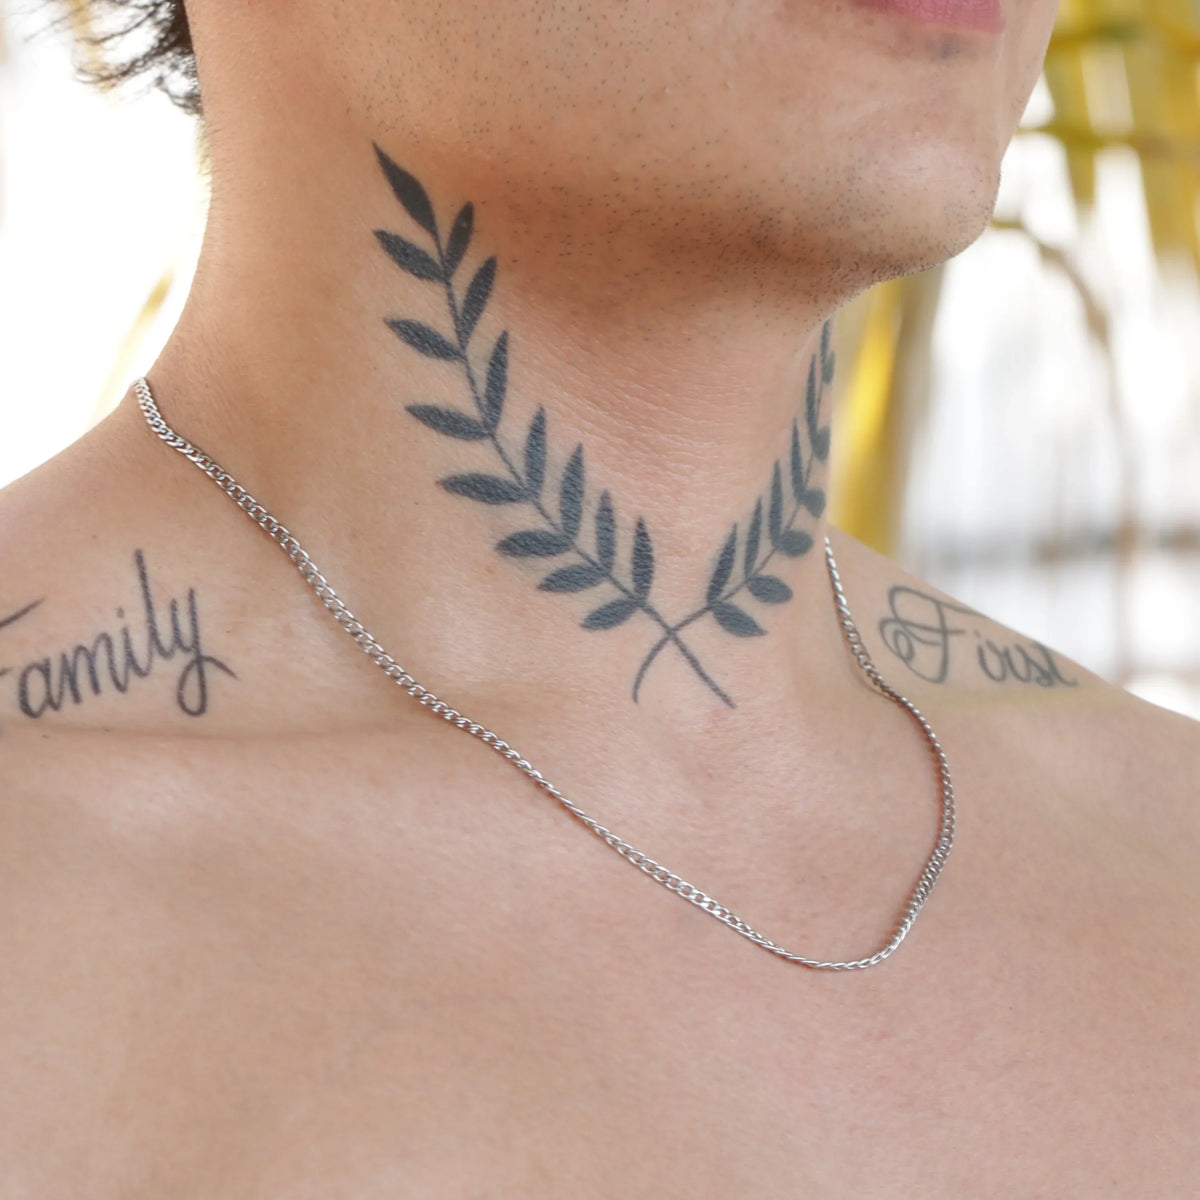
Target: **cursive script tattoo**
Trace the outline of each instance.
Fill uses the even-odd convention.
[[[116,607],[115,615],[122,624],[115,632],[102,631],[89,641],[34,660],[19,668],[0,668],[0,676],[11,675],[15,682],[17,708],[25,717],[36,719],[109,692],[126,693],[134,679],[147,679],[157,664],[183,660],[176,682],[175,699],[180,711],[190,716],[202,716],[209,708],[209,669],[237,678],[227,663],[203,650],[195,588],[189,588],[183,599],[169,598],[164,615],[152,587],[143,552],[139,548],[134,555],[141,607],[140,622],[127,622],[124,608]],[[41,601],[37,601],[0,622],[0,628],[28,613]]]
[[[14,624],[36,609],[42,602],[41,597],[25,605],[19,609],[7,615],[0,618],[0,629]],[[0,666],[0,678],[12,673],[12,668]]]
[[[984,635],[979,626],[983,616],[971,608],[946,601],[908,586],[895,585],[888,592],[889,615],[879,621],[879,632],[885,646],[915,674],[931,683],[945,683],[951,669],[952,649],[956,639],[974,640],[974,658],[978,670],[992,682],[1032,683],[1042,687],[1077,686],[1078,680],[1065,678],[1052,650],[1035,640],[1016,640],[1003,645]]]
[[[450,335],[412,318],[387,318],[385,324],[409,349],[462,370],[471,404],[468,410],[425,404],[406,405],[409,415],[442,436],[482,444],[499,462],[501,470],[450,475],[437,481],[448,492],[488,506],[522,506],[532,510],[534,521],[499,540],[495,551],[510,559],[559,561],[537,584],[542,591],[568,595],[602,588],[603,601],[594,603],[580,623],[591,632],[614,629],[639,613],[658,629],[659,637],[642,662],[631,689],[635,703],[646,672],[664,647],[671,646],[719,701],[734,708],[734,701],[707,671],[680,634],[684,628],[709,614],[723,631],[743,638],[767,632],[732,598],[743,589],[759,603],[780,604],[792,598],[791,588],[764,569],[775,554],[796,558],[812,548],[812,534],[793,526],[802,509],[817,519],[825,508],[824,492],[811,484],[813,460],[827,458],[830,429],[820,424],[821,398],[835,367],[828,324],[823,331],[819,358],[810,364],[804,422],[809,453],[805,464],[798,421],[792,423],[786,504],[782,467],[776,461],[765,516],[761,498],[750,520],[743,548],[744,570],[731,584],[739,527],[735,524],[714,564],[705,604],[680,621],[668,621],[651,598],[657,569],[654,542],[646,519],[637,515],[629,535],[610,492],[602,489],[587,522],[588,484],[584,445],[577,442],[558,474],[557,489],[547,486],[548,417],[539,406],[520,438],[501,437],[500,428],[505,409],[511,339],[506,329],[498,334],[483,366],[477,368],[469,345],[494,288],[498,260],[493,255],[476,268],[464,293],[456,290],[455,277],[470,247],[474,224],[473,204],[460,208],[445,239],[424,186],[375,145],[376,157],[396,199],[423,235],[425,247],[389,230],[374,230],[379,245],[400,269],[444,289]]]

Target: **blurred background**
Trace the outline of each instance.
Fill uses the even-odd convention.
[[[877,288],[843,311],[839,323],[833,518],[844,528],[955,596],[1145,698],[1200,718],[1200,0],[1063,0],[1045,71],[1009,153],[994,225],[970,250],[942,268]],[[72,43],[87,17],[73,0],[0,0],[0,486],[23,474],[76,438],[120,399],[132,378],[149,367],[183,306],[200,243],[206,199],[195,124],[151,88],[103,92],[78,82],[74,66],[96,50]]]

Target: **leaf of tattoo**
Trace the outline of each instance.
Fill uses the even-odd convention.
[[[394,194],[415,222],[436,239],[437,235],[436,224],[431,203],[422,185],[410,174],[401,168],[376,144],[374,147],[379,161],[390,184]]]
[[[638,517],[636,524],[632,553],[632,578],[635,594],[640,598],[644,599],[651,589],[654,572],[654,558],[651,540],[646,526],[642,518]]]
[[[777,543],[777,548],[788,557],[799,557],[809,552],[813,545],[813,537],[805,531],[788,529],[782,532]]]
[[[822,361],[822,379],[824,385],[828,385],[832,382],[835,372],[835,355],[831,348],[832,336],[832,326],[830,322],[826,322],[822,328],[820,348],[820,353]]]
[[[526,483],[533,498],[540,497],[544,480],[546,452],[546,415],[544,409],[539,407],[529,426],[524,449],[524,467]]]
[[[484,400],[485,419],[489,433],[493,432],[498,425],[503,409],[507,387],[508,334],[505,330],[498,338],[489,361]]]
[[[830,447],[830,426],[819,426],[820,403],[824,385],[829,383],[832,378],[834,359],[829,347],[829,322],[823,328],[820,354],[822,358],[821,378],[825,382],[818,388],[815,360],[810,362],[806,386],[805,412],[809,441],[817,460],[823,461],[827,459]]]
[[[792,489],[795,500],[799,503],[803,503],[806,485],[805,473],[802,460],[798,424],[793,420],[791,434],[790,463],[790,476]]]
[[[584,489],[584,465],[582,444],[578,444],[572,454],[564,471],[560,485],[560,518],[563,531],[569,538],[574,539],[577,535],[581,524]]]
[[[800,498],[800,502],[814,518],[821,518],[826,506],[826,497],[824,491],[820,489],[807,489]]]
[[[480,440],[488,437],[488,430],[481,422],[456,410],[430,405],[409,405],[406,410],[427,426],[442,434],[462,440]]]
[[[760,497],[756,502],[754,511],[747,534],[744,557],[744,574],[747,579],[753,575],[757,561],[760,542],[762,519],[762,502]]]
[[[760,601],[767,603],[782,603],[791,599],[793,594],[792,589],[778,577],[771,575],[758,575],[750,578],[746,584],[747,588],[754,597]]]
[[[396,334],[410,346],[429,357],[452,360],[461,358],[459,349],[440,333],[418,321],[407,319],[388,319],[386,323]]]
[[[613,628],[628,619],[639,608],[635,599],[624,597],[620,597],[594,610],[586,616],[582,623],[584,628],[597,630]]]
[[[720,553],[707,589],[707,600],[710,605],[716,604],[720,599],[721,594],[730,578],[736,553],[737,539],[737,525],[734,524]]]
[[[440,485],[448,491],[490,505],[510,504],[528,499],[526,490],[512,481],[499,476],[482,473],[469,473],[449,477],[439,480]]]
[[[445,256],[445,279],[451,278],[462,261],[469,244],[473,228],[473,205],[467,202],[458,213],[449,236]]]
[[[464,347],[469,341],[490,294],[495,276],[497,261],[494,256],[486,260],[477,271],[470,284],[464,301],[459,323],[459,340]]]
[[[540,590],[556,592],[575,592],[585,590],[604,582],[608,573],[596,565],[580,563],[558,569],[545,577],[539,585]]]
[[[559,532],[550,530],[525,530],[509,535],[496,545],[496,549],[502,554],[512,557],[549,557],[564,553],[572,548],[572,541]]]
[[[770,493],[768,523],[769,536],[772,544],[778,546],[782,528],[783,496],[780,464],[776,462],[774,467]]]
[[[724,630],[730,633],[743,637],[764,635],[767,631],[740,607],[728,602],[720,602],[712,606],[712,614]]]
[[[600,564],[605,571],[611,571],[615,560],[615,521],[613,508],[609,492],[605,490],[601,496],[595,517],[597,554]]]
[[[430,255],[414,244],[399,236],[383,230],[375,230],[375,235],[391,258],[401,267],[419,279],[441,281],[443,277],[442,268]]]

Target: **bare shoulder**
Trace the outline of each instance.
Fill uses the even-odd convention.
[[[178,661],[189,637],[190,607],[186,585],[180,592],[179,557],[172,547],[171,525],[183,530],[190,523],[186,506],[172,490],[172,480],[146,452],[145,442],[127,429],[127,414],[118,412],[52,459],[0,492],[0,731],[9,726],[7,761],[12,761],[12,722],[78,719],[105,721],[114,715],[113,698],[119,695],[136,706],[165,651]],[[153,629],[147,629],[146,612],[152,611]]]
[[[988,779],[1019,781],[1043,794],[1068,794],[1123,819],[1153,821],[1173,835],[1200,843],[1200,723],[1145,701],[1109,683],[1039,640],[1006,626],[914,576],[851,539],[840,537],[835,544],[848,596],[856,612],[864,641],[886,678],[946,727],[971,761]]]
[[[159,526],[172,500],[165,478],[128,422],[128,413],[118,410],[60,453],[0,491],[0,622],[1,637],[10,645],[31,623],[13,615],[33,603],[41,620],[69,597],[81,597],[117,569],[114,557]]]
[[[276,562],[268,540],[246,536],[241,513],[150,437],[135,408],[127,403],[66,450],[0,493],[0,772],[19,769],[18,743],[35,752],[39,739],[17,739],[18,728],[64,727],[186,735],[244,731],[248,715],[269,715],[260,696],[237,684],[252,659],[257,681],[277,681],[288,691],[288,635],[312,640],[306,649],[318,664],[330,636]],[[304,698],[314,690],[289,688]]]

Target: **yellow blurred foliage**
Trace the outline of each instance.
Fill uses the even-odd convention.
[[[1035,134],[1054,138],[1063,146],[1073,199],[1081,211],[1095,202],[1096,155],[1112,147],[1127,147],[1138,155],[1152,241],[1160,256],[1180,261],[1200,273],[1200,7],[1191,0],[1062,0],[1043,75],[1055,111],[1051,121],[1023,128],[1018,136]],[[910,307],[918,302],[928,315],[931,284],[915,285],[912,279],[885,283],[843,310],[838,331],[838,362],[845,364],[837,389],[839,438],[832,491],[832,515],[837,524],[885,554],[896,551],[904,490],[903,469],[922,396],[901,367],[921,350],[912,344],[914,322]]]

